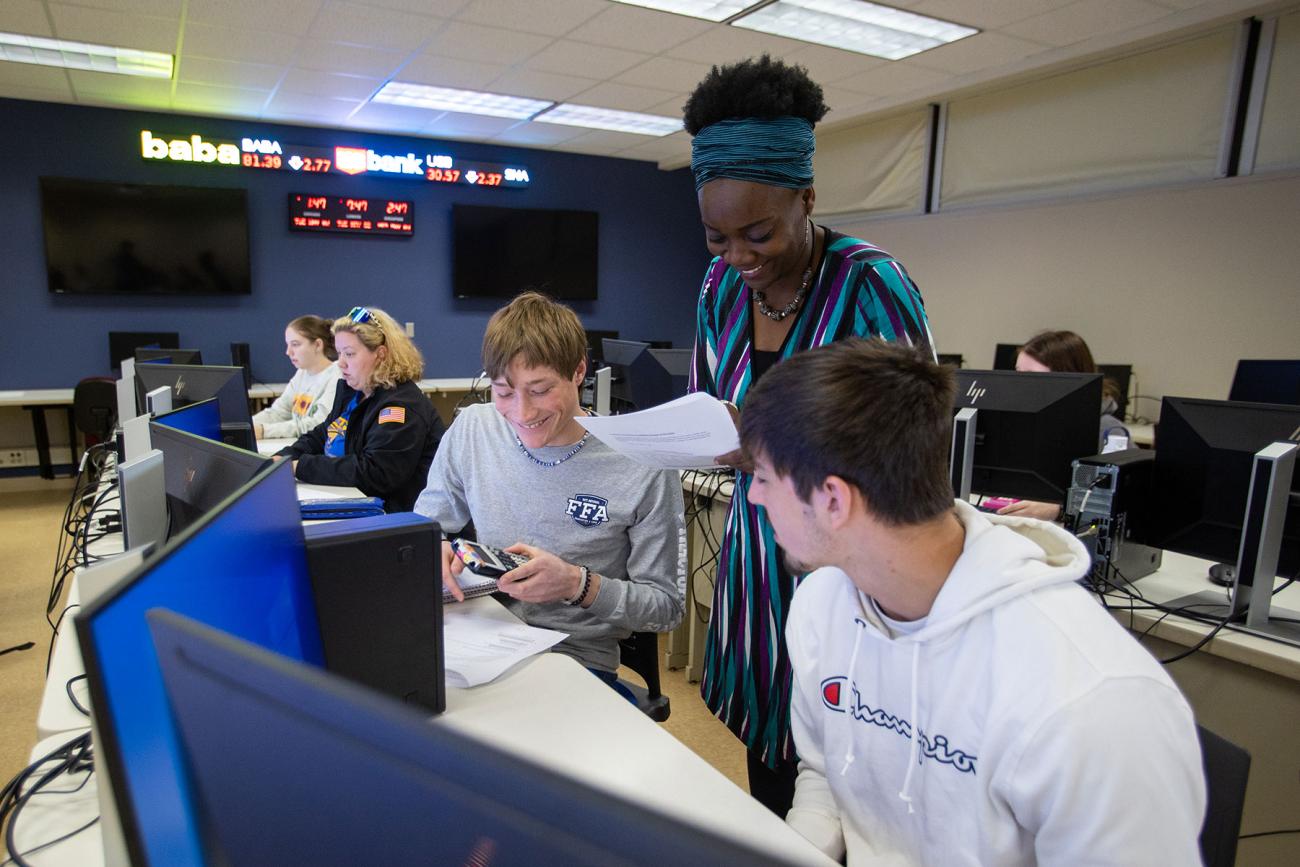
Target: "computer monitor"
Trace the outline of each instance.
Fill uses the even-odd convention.
[[[179,348],[179,334],[175,332],[127,332],[109,331],[108,338],[111,369],[118,370],[123,359],[134,359],[136,349],[151,347],[160,348]]]
[[[177,364],[202,365],[202,359],[200,350],[194,349],[170,348],[136,348],[135,353],[136,364],[156,364],[160,363],[169,364],[173,363]]]
[[[169,538],[174,537],[196,522],[205,514],[215,509],[257,475],[264,467],[272,462],[270,458],[152,421],[149,426],[151,446],[163,453],[166,497],[169,517]],[[300,514],[295,499],[294,515]]]
[[[589,360],[596,362],[601,362],[605,360],[603,356],[603,340],[608,339],[619,339],[619,332],[615,330],[584,329],[586,337]],[[594,371],[588,370],[589,375]]]
[[[627,407],[640,410],[658,405],[686,394],[693,350],[687,349],[655,348],[649,342],[607,339],[603,343],[604,362],[613,369],[612,395]]]
[[[217,398],[209,398],[154,416],[153,422],[219,442],[223,441],[219,404]]]
[[[1064,503],[1070,486],[1073,460],[1099,452],[1102,376],[1095,374],[1016,372],[960,369],[955,372],[956,382],[954,411],[969,407],[977,410],[970,491],[981,494]]]
[[[1152,491],[1152,538],[1145,543],[1168,550],[1223,563],[1237,564],[1254,456],[1260,450],[1276,441],[1295,441],[1300,434],[1300,406],[1164,397],[1157,429]],[[1292,505],[1286,512],[1277,574],[1290,576],[1300,570],[1300,506],[1295,501],[1300,492],[1300,473],[1291,481]]]
[[[1016,368],[1016,362],[1020,349],[1020,344],[1013,344],[997,343],[995,350],[995,355],[993,365],[994,370],[1014,371]]]
[[[252,451],[256,449],[242,367],[233,366],[169,364],[141,364],[136,366],[136,382],[142,405],[146,393],[163,385],[171,389],[174,409],[215,396],[219,402],[224,442]]]
[[[1291,405],[1300,405],[1300,360],[1251,360],[1243,359],[1238,361],[1228,400]]]
[[[170,702],[193,778],[204,848],[214,863],[398,864],[420,859],[439,864],[541,865],[775,864],[788,862],[595,788],[427,719],[392,700],[167,611],[153,611],[149,619]]]
[[[1116,396],[1117,408],[1113,415],[1122,420],[1127,416],[1128,397],[1132,376],[1132,364],[1097,364],[1098,371],[1102,374],[1104,378],[1114,383],[1117,392]]]
[[[146,610],[166,607],[310,664],[320,664],[323,655],[313,606],[292,469],[285,461],[263,472],[138,569],[87,604],[75,621],[85,665],[97,730],[96,761],[107,765],[132,864],[194,866],[205,863],[189,776],[167,702],[156,656],[145,619]]]

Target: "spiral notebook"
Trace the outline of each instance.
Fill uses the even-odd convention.
[[[480,575],[467,568],[463,570],[456,577],[457,582],[464,593],[466,599],[487,595],[497,590],[497,578],[489,576]],[[443,593],[443,602],[453,602],[454,598],[448,589],[444,586]]]

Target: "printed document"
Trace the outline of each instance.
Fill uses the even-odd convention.
[[[567,637],[566,633],[529,626],[513,618],[492,617],[457,609],[460,605],[444,608],[444,662],[447,684],[451,686],[470,687],[492,681],[512,666],[530,656],[547,650]]]
[[[623,415],[607,416],[577,417],[577,421],[609,447],[644,465],[667,469],[691,469],[717,466],[715,458],[739,448],[738,433],[726,405],[707,394],[696,392],[653,408]]]

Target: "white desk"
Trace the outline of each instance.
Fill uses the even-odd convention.
[[[433,721],[517,754],[548,769],[703,828],[747,843],[798,864],[828,865],[833,863],[755,800],[574,661],[558,654],[542,654],[519,664],[492,683],[468,689],[447,688],[447,711]],[[94,777],[76,796],[44,795],[34,798],[24,810],[14,831],[20,853],[82,826],[98,814]],[[91,867],[102,863],[101,836],[98,823],[66,841],[28,857],[33,864]],[[449,607],[448,617],[463,611],[510,621],[514,617],[489,596]],[[77,731],[65,731],[43,740],[32,750],[32,761],[76,736]],[[66,704],[63,673],[52,675],[45,692],[52,702],[60,695]],[[75,645],[75,631],[66,634]]]

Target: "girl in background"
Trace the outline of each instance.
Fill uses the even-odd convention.
[[[297,438],[325,420],[333,404],[339,373],[331,320],[312,315],[303,315],[292,320],[285,329],[286,354],[297,370],[283,392],[272,405],[253,416],[254,433],[258,439]]]

